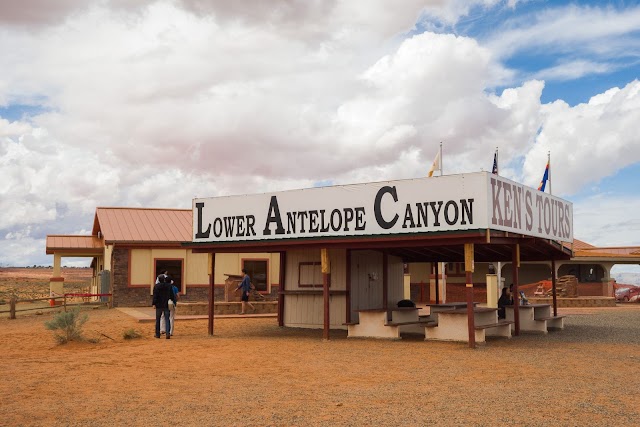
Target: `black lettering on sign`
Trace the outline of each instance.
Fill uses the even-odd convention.
[[[384,229],[389,229],[393,227],[397,221],[400,216],[396,213],[391,221],[386,221],[382,215],[381,206],[382,197],[387,193],[391,195],[395,203],[398,199],[395,187],[383,186],[378,192],[375,198],[374,207],[374,212],[376,220],[379,226]]]
[[[502,186],[502,182],[491,177],[492,197],[492,212],[493,210],[492,219],[492,224],[497,225],[503,225],[503,221],[502,214],[499,201],[501,193]]]
[[[204,238],[208,238],[210,234],[211,224],[208,224],[206,231],[202,231],[202,210],[204,206],[204,203],[196,203],[197,215],[197,228],[196,239]]]
[[[276,222],[276,227],[275,234],[284,234],[285,232],[281,219],[280,214],[277,197],[272,195],[267,216],[265,227],[263,231],[263,235],[271,235],[271,231],[270,226],[272,222]]]

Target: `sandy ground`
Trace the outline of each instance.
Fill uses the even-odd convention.
[[[3,401],[0,425],[109,426],[116,425],[139,426],[157,425],[214,426],[400,425],[405,426],[443,425],[592,426],[638,425],[640,414],[637,398],[640,382],[640,305],[628,305],[610,309],[574,309],[566,320],[566,330],[545,335],[524,335],[510,339],[494,339],[474,350],[461,343],[426,342],[413,335],[399,341],[346,339],[346,332],[332,332],[331,341],[323,341],[321,330],[280,329],[275,318],[239,318],[215,320],[215,337],[207,336],[207,320],[177,321],[174,339],[154,339],[152,323],[141,323],[119,310],[95,309],[87,311],[90,317],[84,328],[84,336],[100,341],[58,345],[43,324],[54,314],[22,316],[15,320],[0,318],[3,340],[0,350],[4,369],[0,389]],[[141,339],[123,340],[123,332],[133,327],[144,335]]]

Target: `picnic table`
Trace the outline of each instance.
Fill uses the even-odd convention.
[[[454,309],[467,309],[467,302],[449,302],[451,303],[431,304],[426,304],[430,309],[429,319],[435,321],[437,324],[438,318],[438,312]],[[478,302],[473,302],[474,307],[478,306]]]
[[[564,329],[563,320],[564,316],[552,316],[551,311],[551,305],[547,304],[525,304],[518,306],[520,331],[525,332],[536,332],[547,333],[549,329]],[[513,305],[507,305],[505,309],[506,320],[510,321],[514,321],[515,317],[515,310]]]
[[[417,312],[422,308],[412,307],[399,307],[387,309],[381,308],[356,310],[359,315],[359,322],[346,323],[348,330],[348,337],[365,337],[395,339],[400,339],[400,333],[424,333],[425,326],[434,322],[427,319],[422,321]]]
[[[425,328],[425,340],[431,340],[458,341],[469,342],[469,336],[468,314],[466,302],[464,308],[460,307],[437,311],[438,319],[437,326]],[[487,336],[498,336],[511,338],[511,321],[498,321],[497,308],[477,307],[474,302],[473,314],[474,316],[475,342],[485,342]]]

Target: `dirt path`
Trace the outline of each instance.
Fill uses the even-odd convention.
[[[640,310],[637,306],[579,312],[568,318],[564,332],[492,340],[474,351],[462,343],[426,342],[414,336],[400,341],[346,339],[346,332],[332,332],[332,341],[322,341],[320,330],[280,329],[275,319],[216,319],[214,338],[208,337],[206,320],[177,322],[174,340],[153,339],[153,324],[141,324],[118,310],[91,310],[84,328],[86,337],[101,339],[98,343],[75,343],[59,346],[42,323],[52,315],[23,317],[15,320],[0,319],[4,337],[0,353],[5,368],[0,390],[3,397],[1,425],[32,425],[97,426],[130,425],[234,426],[381,425],[507,425],[548,426],[633,425],[640,417],[635,395],[640,388]],[[143,333],[143,339],[123,340],[122,333],[131,327]]]

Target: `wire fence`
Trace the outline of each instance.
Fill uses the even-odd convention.
[[[62,309],[66,312],[69,307],[101,306],[103,305],[110,306],[112,294],[101,294],[79,293],[69,293],[62,295],[31,299],[20,299],[14,296],[9,300],[9,310],[0,310],[0,314],[9,313],[9,319],[16,319],[16,313],[37,310],[58,309]],[[39,305],[36,307],[21,308],[19,310],[16,306],[20,303],[33,303],[39,301],[49,301],[49,305]],[[90,301],[88,300],[93,297],[107,297],[107,301]],[[74,302],[68,301],[68,299],[82,297],[83,298],[83,302]]]

